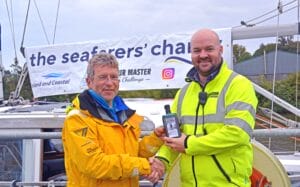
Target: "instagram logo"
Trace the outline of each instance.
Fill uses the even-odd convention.
[[[162,70],[162,79],[173,79],[174,78],[175,70],[174,68],[166,68]]]

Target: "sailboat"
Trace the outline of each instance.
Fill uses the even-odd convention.
[[[9,110],[14,112],[8,112],[0,114],[1,139],[23,139],[22,143],[23,147],[22,160],[22,176],[21,181],[13,181],[21,185],[36,185],[41,184],[41,167],[43,158],[42,151],[43,153],[42,140],[60,138],[60,132],[43,132],[42,129],[47,128],[60,128],[63,120],[65,116],[64,109],[68,103],[64,103],[56,106],[50,110],[40,109],[35,111],[30,110],[37,105],[25,105],[10,107]],[[273,186],[290,186],[292,180],[298,180],[292,178],[300,173],[300,170],[292,171],[295,173],[287,173],[288,160],[275,156],[268,148],[253,140],[255,155],[254,167],[260,170],[268,180],[272,182]],[[255,37],[267,37],[281,35],[292,35],[299,34],[299,23],[294,24],[280,25],[233,28],[230,31],[232,35],[232,40],[248,39]],[[257,85],[255,85],[256,91],[267,97],[272,98],[279,105],[285,108],[296,115],[300,117],[300,110]],[[143,108],[159,108],[163,109],[164,102],[152,101],[148,102],[154,104],[136,110],[153,120],[155,124],[159,124],[161,119],[162,111],[156,111],[152,109],[147,113]],[[177,165],[174,164],[173,170],[167,175],[161,185],[168,186],[174,186],[178,185]],[[65,184],[65,182],[54,181],[46,182],[46,180],[43,184],[53,185],[58,184]],[[143,99],[133,101],[134,107],[141,103],[146,104],[147,100]],[[293,129],[288,136],[299,136],[299,129]],[[259,136],[264,133],[270,132],[262,130],[254,133],[255,136]],[[24,75],[32,73],[27,68],[23,68]],[[59,76],[58,74],[46,74],[50,77]],[[51,45],[44,47],[53,49],[56,47]],[[8,152],[12,151],[6,148],[1,148]],[[32,49],[32,54],[39,54]],[[294,165],[298,165],[298,162],[294,161]],[[92,41],[92,46],[97,46]],[[38,83],[34,85],[38,88]],[[140,183],[144,184],[145,180]],[[18,113],[15,111],[23,111]],[[54,105],[47,105],[52,107]],[[270,136],[270,134],[263,135]],[[27,107],[30,111],[26,110]],[[17,98],[16,96],[11,98]],[[167,102],[170,103],[169,99]]]

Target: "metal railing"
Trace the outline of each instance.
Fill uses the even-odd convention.
[[[17,131],[13,131],[8,134],[8,133],[4,131],[4,132],[0,130],[0,140],[7,140],[28,139],[60,139],[61,137],[61,132],[41,132],[43,131],[35,132],[23,132],[19,129],[15,130]],[[253,132],[252,138],[267,137],[293,137],[300,136],[300,129],[296,128],[279,128],[273,129],[275,128],[271,129],[255,129]],[[15,181],[0,181],[0,186],[3,187],[15,187],[19,186],[23,187],[28,186],[44,186],[51,187],[66,186],[67,181],[52,181],[54,180],[48,181],[17,181],[13,180]],[[150,187],[154,185],[150,182],[145,180],[141,180],[140,182],[140,186],[143,187]],[[292,182],[293,181],[299,181],[300,176],[296,175],[298,176],[292,175],[294,176],[289,176]],[[147,130],[142,132],[142,136],[149,134],[151,131]],[[162,181],[156,185],[157,186],[161,186],[162,182]]]
[[[30,182],[22,182],[14,180],[15,181],[0,181],[0,186],[3,187],[17,187],[34,186],[38,186],[43,187],[41,186],[52,187],[56,187],[65,186],[67,185],[67,181],[48,181]],[[155,185],[151,183],[151,182],[144,180],[140,180],[139,182],[139,186],[142,187],[153,187]],[[159,182],[155,184],[156,187],[162,186],[162,181],[159,181]]]
[[[13,180],[15,181],[1,181],[0,184],[1,187],[19,187],[24,186],[22,187],[29,186],[44,186],[51,187],[66,186],[67,182],[65,181],[47,181],[31,182],[23,182],[17,181]]]
[[[0,140],[7,140],[26,139],[60,139],[61,137],[61,132],[23,132],[19,129],[17,130],[9,133],[0,131]],[[253,132],[253,138],[260,137],[294,137],[299,136],[300,138],[300,129],[298,128],[275,128],[271,129],[255,129]],[[148,134],[153,131],[142,131],[142,135],[140,136],[144,136]]]

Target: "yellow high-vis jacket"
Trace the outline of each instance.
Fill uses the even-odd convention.
[[[149,163],[147,159],[155,154],[163,142],[153,133],[140,139],[141,131],[140,126],[144,119],[143,117],[136,114],[134,110],[128,109],[121,115],[125,118],[121,124],[115,122],[103,111],[95,106],[87,92],[85,91],[76,98],[73,102],[73,109],[68,114],[65,120],[62,134],[62,138],[64,147],[65,160],[65,164],[68,181],[68,187],[139,187],[139,176],[150,174],[151,170]]]
[[[257,104],[257,100],[252,83],[246,78],[234,72],[228,68],[225,62],[223,62],[217,74],[203,87],[193,78],[197,72],[194,68],[188,74],[192,81],[178,91],[171,109],[173,113],[177,113],[181,125],[180,127],[182,132],[187,135],[185,142],[185,153],[181,153],[179,164],[180,168],[180,186],[185,187],[238,187],[251,187],[249,178],[252,172],[253,152],[250,140],[255,123],[255,117]],[[178,153],[163,145],[156,156],[165,162],[166,166],[170,166],[174,160],[178,155]],[[199,104],[200,97],[202,97],[201,92],[205,92],[205,104]]]

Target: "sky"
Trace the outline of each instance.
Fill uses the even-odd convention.
[[[27,25],[23,43],[24,47],[39,46],[41,45],[80,42],[98,40],[114,40],[149,35],[177,33],[188,31],[195,31],[201,28],[210,28],[214,29],[242,27],[241,21],[258,26],[297,23],[299,19],[297,6],[298,2],[295,0],[287,0],[281,1],[283,8],[283,12],[278,18],[276,10],[279,0],[233,0],[229,1],[221,0],[133,0],[31,0]],[[14,62],[15,54],[17,54],[18,60],[21,66],[25,61],[20,52],[21,43],[22,39],[27,8],[29,0],[0,0],[0,13],[2,57],[2,63],[5,69],[10,69],[10,65]],[[277,40],[274,38],[264,38],[232,41],[234,43],[245,46],[248,51],[252,53],[257,49],[261,43],[273,43]],[[54,37],[54,31],[56,27],[55,38]],[[275,18],[266,20],[273,16]]]

